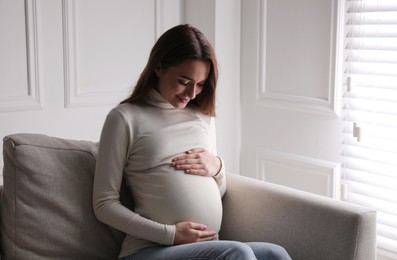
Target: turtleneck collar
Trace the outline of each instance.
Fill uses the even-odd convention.
[[[162,108],[166,108],[169,109],[176,108],[168,102],[154,87],[149,93],[145,101],[150,105]]]

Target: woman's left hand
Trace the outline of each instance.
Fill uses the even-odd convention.
[[[213,176],[217,174],[220,170],[222,165],[221,166],[221,161],[219,157],[214,155],[210,152],[203,148],[195,148],[185,152],[185,154],[177,157],[172,160],[171,165],[176,169],[185,171],[185,173],[204,176]]]

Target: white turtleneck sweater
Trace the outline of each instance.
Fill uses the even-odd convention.
[[[203,147],[216,155],[216,145],[214,119],[203,114],[192,105],[182,109],[175,108],[162,97],[157,91],[153,90],[145,101],[146,105],[123,104],[111,110],[106,119],[101,134],[94,184],[93,199],[93,205],[96,216],[101,221],[126,233],[119,257],[123,257],[134,253],[143,248],[158,245],[172,245],[175,233],[175,224],[184,221],[192,221],[206,225],[208,229],[218,232],[220,228],[222,216],[222,205],[221,198],[225,191],[225,170],[223,165],[220,172],[214,177],[206,177],[187,174],[171,166],[171,160],[193,148]],[[123,174],[134,198],[135,206],[134,212],[120,204],[119,195]]]

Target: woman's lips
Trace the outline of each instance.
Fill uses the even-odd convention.
[[[178,96],[176,97],[183,103],[187,103],[191,100],[188,98],[182,98]]]

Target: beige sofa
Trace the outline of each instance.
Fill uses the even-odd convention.
[[[97,221],[92,210],[91,199],[97,144],[92,142],[60,139],[43,135],[25,134],[16,134],[4,138],[4,168],[3,172],[4,182],[1,199],[1,253],[3,259],[61,259],[80,260],[116,259],[124,234]],[[226,239],[245,241],[267,241],[283,245],[295,260],[326,259],[334,260],[355,259],[375,260],[376,226],[376,211],[337,201],[236,175],[229,174],[227,180],[228,188],[223,201],[224,215],[220,237]]]

